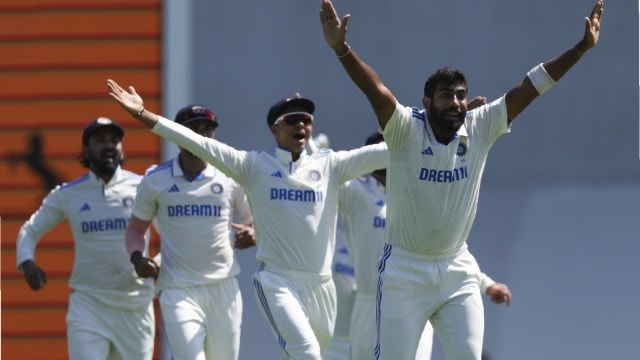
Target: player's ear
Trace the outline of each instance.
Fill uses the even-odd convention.
[[[269,127],[272,134],[275,135],[276,131],[276,125],[270,125]]]
[[[422,100],[423,104],[423,108],[428,110],[431,100],[429,97],[425,96],[424,95]]]

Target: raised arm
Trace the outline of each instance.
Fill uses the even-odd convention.
[[[143,100],[141,96],[137,94],[134,87],[130,86],[128,92],[113,80],[108,79],[107,81],[107,85],[110,91],[109,94],[121,107],[135,118],[150,128],[153,128],[157,122],[157,115],[144,108]]]
[[[507,115],[510,123],[537,97],[550,88],[553,84],[561,79],[569,69],[575,65],[585,53],[596,45],[598,41],[603,11],[603,0],[598,0],[592,10],[590,16],[585,18],[585,28],[583,38],[575,45],[553,59],[549,60],[534,68],[529,72],[522,82],[518,84],[506,94]]]
[[[375,70],[359,58],[353,49],[351,49],[346,40],[347,25],[350,15],[346,15],[340,20],[336,11],[330,0],[323,0],[320,12],[320,21],[322,26],[325,39],[328,45],[335,51],[336,55],[352,80],[366,96],[371,104],[381,127],[384,128],[390,117],[395,109],[396,103],[396,99],[389,89],[384,85]]]

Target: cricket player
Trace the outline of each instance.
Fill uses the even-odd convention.
[[[466,241],[475,216],[481,179],[488,152],[499,136],[509,131],[511,122],[536,98],[550,88],[598,42],[604,1],[598,0],[585,23],[583,37],[577,44],[558,56],[534,67],[523,80],[496,101],[467,112],[467,83],[463,74],[456,69],[444,68],[431,75],[425,85],[422,110],[400,104],[375,71],[361,59],[346,41],[348,14],[340,19],[330,0],[322,0],[320,17],[325,39],[350,77],[370,101],[389,149],[387,241],[380,259],[377,295],[378,341],[374,356],[379,359],[411,359],[415,357],[421,331],[427,322],[431,322],[450,359],[481,359],[484,331],[484,315],[478,275],[480,271],[476,261],[468,250]]]
[[[376,340],[376,290],[378,277],[377,262],[385,244],[386,214],[386,169],[379,169],[369,174],[349,181],[341,187],[339,199],[339,219],[343,224],[347,245],[350,249],[355,271],[357,291],[352,313],[349,337],[351,345],[351,360],[367,360],[373,357]],[[478,281],[482,293],[488,294],[492,302],[511,304],[511,292],[505,284],[497,283],[484,273],[480,272]],[[421,335],[415,360],[430,360],[433,344],[433,328],[428,321]],[[375,144],[383,141],[382,135],[377,132],[367,137],[366,144]]]
[[[71,360],[99,359],[151,359],[153,354],[155,323],[152,301],[154,294],[153,279],[142,279],[136,276],[134,268],[128,259],[124,242],[124,233],[131,216],[137,189],[141,176],[122,169],[121,164],[124,158],[122,140],[125,131],[114,121],[105,117],[99,117],[85,127],[82,136],[82,151],[79,157],[80,163],[90,171],[77,179],[56,187],[45,198],[41,206],[22,227],[17,237],[17,264],[32,290],[41,290],[46,284],[45,271],[36,264],[35,251],[39,239],[55,226],[65,220],[69,223],[73,235],[75,255],[69,286],[72,290],[66,317],[68,352]],[[143,236],[139,251],[146,254],[148,250],[148,236]]]
[[[153,260],[141,256],[145,234],[154,221],[160,234],[162,253],[160,270],[156,284],[163,318],[163,323],[173,360],[217,359],[237,360],[239,355],[243,302],[236,277],[241,270],[234,253],[231,236],[231,228],[241,229],[236,234],[235,247],[244,248],[255,245],[255,236],[252,230],[253,217],[244,192],[237,183],[212,166],[184,149],[180,149],[178,156],[162,164],[150,168],[140,183],[131,221],[125,234],[127,250],[141,270],[140,276],[156,276]],[[214,113],[208,108],[197,105],[189,105],[179,110],[174,121],[205,137],[212,139],[219,124]],[[233,224],[234,214],[241,224]]]
[[[320,150],[310,155],[304,150],[312,133],[314,105],[312,101],[304,98],[283,99],[272,106],[267,114],[267,124],[278,145],[274,153],[241,151],[213,139],[202,137],[183,127],[144,109],[142,98],[130,86],[127,92],[112,80],[108,80],[110,95],[130,114],[152,129],[155,133],[175,143],[211,164],[236,181],[244,188],[252,207],[257,237],[257,259],[260,264],[259,270],[254,277],[254,286],[258,302],[278,341],[284,351],[284,356],[293,359],[320,359],[332,337],[336,312],[336,292],[331,271],[331,265],[335,244],[338,190],[341,184],[348,180],[385,166],[387,159],[386,147],[380,144],[347,151]]]

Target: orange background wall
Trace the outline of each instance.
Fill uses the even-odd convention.
[[[124,85],[135,84],[150,108],[161,108],[161,0],[1,0],[0,5],[0,165],[1,265],[1,343],[2,359],[67,359],[64,319],[69,291],[67,283],[73,259],[73,242],[67,224],[60,224],[41,240],[36,253],[37,262],[47,271],[48,283],[44,289],[36,292],[30,290],[16,269],[15,242],[19,228],[38,207],[48,190],[42,179],[25,162],[31,137],[38,137],[43,141],[42,160],[45,166],[56,174],[59,181],[70,180],[86,172],[74,157],[80,151],[82,127],[98,116],[112,117],[126,128],[126,134],[123,140],[127,169],[141,174],[151,164],[159,162],[161,142],[124,113],[108,96],[105,79],[112,78]],[[152,243],[157,249],[157,238]]]

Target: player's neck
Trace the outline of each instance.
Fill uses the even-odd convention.
[[[193,155],[187,153],[181,152],[178,159],[179,163],[184,175],[188,179],[194,179],[203,172],[207,165],[204,161],[198,158]]]

